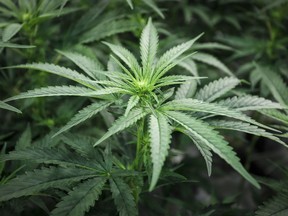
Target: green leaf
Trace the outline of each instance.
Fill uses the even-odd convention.
[[[206,78],[204,77],[198,77],[182,75],[169,75],[171,76],[167,76],[160,78],[157,82],[156,88],[157,87],[171,85],[177,84],[181,84],[185,82],[186,81],[192,80]]]
[[[22,65],[12,66],[8,68],[18,68],[31,69],[43,71],[50,73],[67,78],[74,81],[91,88],[95,89],[95,87],[90,83],[92,82],[94,82],[84,75],[79,73],[78,72],[71,69],[67,68],[52,64],[44,63],[31,63],[33,64],[28,64]]]
[[[179,86],[175,94],[175,98],[176,100],[181,99],[194,97],[192,96],[195,94],[197,87],[197,82],[194,80],[190,80],[192,81],[187,81]]]
[[[4,29],[2,36],[2,41],[5,42],[9,41],[13,36],[19,32],[22,27],[23,26],[17,23],[14,23],[9,25]]]
[[[57,52],[63,55],[72,61],[80,68],[89,76],[94,79],[100,79],[103,75],[100,73],[99,75],[99,71],[102,71],[103,69],[101,65],[96,61],[95,61],[92,59],[79,53],[73,52],[63,51],[57,50]]]
[[[80,37],[79,42],[82,43],[89,43],[94,41],[98,41],[102,39],[116,34],[134,30],[138,28],[137,24],[136,23],[129,20],[114,20],[107,22],[103,22],[95,27],[86,32]],[[106,27],[109,26],[109,28]]]
[[[11,180],[6,184],[0,186],[0,201],[5,201],[9,200],[13,198],[19,198],[17,197],[32,195],[36,193],[47,189],[51,187],[57,187],[66,186],[71,183],[79,181],[90,178],[95,176],[95,174],[89,170],[80,169],[76,168],[58,168],[52,167],[50,168],[44,168],[40,170],[35,170],[31,172],[27,172],[26,174],[17,176],[15,179]]]
[[[113,198],[116,206],[119,213],[119,216],[134,216],[138,215],[135,201],[132,195],[132,192],[130,188],[122,179],[118,177],[119,178],[113,178],[109,179]]]
[[[35,48],[35,46],[31,45],[25,45],[17,44],[13,43],[3,42],[0,41],[0,48],[17,48],[22,49],[31,48]]]
[[[148,23],[143,30],[141,35],[140,44],[140,49],[142,64],[143,68],[143,72],[144,77],[151,77],[153,74],[153,68],[152,66],[154,62],[157,53],[158,45],[158,34],[156,29],[152,23],[151,19],[149,19]]]
[[[51,216],[84,216],[91,206],[93,206],[96,200],[98,200],[100,195],[107,180],[106,178],[94,178],[86,181],[80,184],[76,187],[66,196],[62,199],[62,201],[57,204],[55,209],[51,212]]]
[[[260,113],[269,117],[276,120],[281,122],[287,125],[288,125],[288,115],[278,111],[279,110],[261,110]]]
[[[143,2],[147,5],[153,10],[163,19],[165,18],[164,14],[162,12],[155,3],[154,0],[143,0]]]
[[[261,75],[262,79],[262,80],[269,89],[272,94],[277,101],[281,104],[284,105],[288,105],[288,88],[286,84],[279,74],[267,68],[261,67],[258,64],[257,67],[256,71]]]
[[[4,109],[18,113],[23,113],[21,111],[14,107],[2,101],[0,101],[0,108]]]
[[[128,127],[129,127],[137,122],[137,121],[145,116],[146,116],[147,112],[144,110],[140,108],[138,108],[130,111],[127,116],[122,116],[116,120],[106,133],[93,145],[95,146],[99,144],[108,138],[116,133],[121,131]]]
[[[156,65],[154,77],[158,77],[163,75],[167,68],[171,68],[169,67],[174,64],[175,60],[191,47],[197,39],[198,40],[202,35],[202,34],[189,41],[176,46],[170,49],[163,54],[159,59]]]
[[[98,113],[102,110],[106,108],[110,105],[111,105],[111,102],[102,101],[98,101],[84,108],[77,113],[69,122],[56,133],[53,137],[54,137],[64,132],[86,120],[90,118]]]
[[[20,94],[9,98],[4,101],[9,101],[22,99],[29,98],[41,97],[58,96],[89,96],[93,94],[98,91],[92,91],[94,90],[88,88],[75,86],[47,86],[49,87],[45,87],[37,89],[29,90],[26,92],[20,93]]]
[[[216,102],[220,105],[235,109],[241,111],[253,110],[266,109],[282,109],[286,107],[280,105],[280,104],[273,102],[264,98],[263,98],[256,96],[247,95],[238,97],[237,96]]]
[[[126,0],[131,9],[133,10],[133,5],[132,0]]]
[[[140,99],[140,97],[136,95],[134,95],[130,97],[126,108],[124,116],[127,116],[131,109],[135,107],[138,103]]]
[[[150,137],[150,146],[152,162],[153,166],[152,173],[152,179],[150,185],[149,191],[152,191],[155,187],[159,178],[165,160],[168,153],[172,130],[171,129],[167,119],[164,115],[158,112],[157,111],[156,116],[152,115],[150,115],[149,133]]]
[[[129,67],[136,77],[139,77],[141,72],[141,69],[137,61],[137,60],[133,54],[125,48],[105,42],[103,43],[106,44],[110,48],[112,52],[116,55]]]
[[[231,77],[223,77],[225,78],[221,78],[206,85],[198,91],[195,97],[196,99],[205,101],[210,102],[211,102],[220,97],[231,90],[237,86],[240,82],[237,78]]]
[[[192,56],[192,59],[202,62],[217,68],[227,74],[227,75],[234,76],[234,74],[220,61],[215,57],[209,54],[203,53],[199,53],[199,52]]]
[[[206,164],[208,176],[211,176],[212,170],[212,161],[213,161],[212,157],[211,148],[205,144],[202,139],[200,139],[192,134],[187,130],[179,130],[186,135],[193,141],[197,148],[200,152],[204,159]]]
[[[255,213],[256,216],[284,216],[288,214],[288,191],[286,190],[284,190],[278,194],[274,197],[268,201],[266,202],[261,206],[259,208]]]
[[[13,151],[1,157],[1,161],[8,160],[26,160],[35,162],[39,163],[52,164],[68,167],[66,166],[78,167],[83,169],[92,170],[95,172],[104,172],[103,168],[100,165],[96,160],[89,160],[85,158],[67,150],[54,147],[55,148],[43,147],[31,147],[20,150]]]
[[[194,111],[206,113],[210,113],[216,115],[224,116],[237,119],[246,122],[265,128],[276,131],[272,128],[257,122],[248,116],[247,116],[239,111],[231,109],[226,107],[211,103],[208,103],[201,101],[193,99],[178,99],[180,100],[175,100],[168,102],[162,106],[162,109],[167,110],[189,111]]]
[[[19,150],[24,149],[29,146],[31,145],[32,141],[32,137],[30,125],[28,125],[25,130],[21,135],[15,147],[15,150]]]
[[[196,141],[199,140],[217,154],[229,164],[237,171],[247,180],[256,187],[260,189],[260,185],[257,182],[245,169],[239,161],[239,159],[235,153],[222,136],[221,136],[215,131],[207,124],[200,120],[194,118],[186,114],[180,112],[170,111],[166,111],[165,114],[170,118],[182,126],[189,131],[191,135]]]
[[[208,121],[209,125],[217,129],[223,129],[239,131],[247,133],[265,137],[275,141],[285,146],[286,147],[288,147],[288,146],[277,137],[270,133],[256,126],[248,124],[248,123],[232,121],[220,120],[210,120],[212,121]]]

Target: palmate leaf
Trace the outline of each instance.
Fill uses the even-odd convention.
[[[63,55],[72,61],[80,68],[89,76],[93,79],[98,79],[102,77],[100,76],[104,76],[98,72],[103,70],[103,67],[96,61],[90,58],[79,53],[73,52],[63,51],[57,50],[57,52]]]
[[[86,120],[90,118],[98,113],[102,110],[106,108],[110,105],[111,105],[111,102],[103,101],[98,101],[84,108],[77,113],[69,122],[56,133],[53,137],[54,137],[64,132]]]
[[[241,81],[236,78],[232,77],[224,77],[209,83],[209,84],[206,85],[198,91],[195,97],[196,99],[205,101],[210,102],[211,102],[218,98],[222,96],[237,86],[240,82]]]
[[[66,186],[71,183],[76,182],[93,177],[96,175],[90,170],[81,169],[77,168],[58,168],[52,167],[50,168],[44,168],[40,170],[35,170],[31,172],[27,172],[25,175],[20,175],[14,179],[10,180],[8,183],[0,186],[0,201],[5,201],[23,196],[27,196],[47,189],[51,187],[59,187]]]
[[[231,108],[241,111],[253,110],[266,109],[283,109],[284,107],[279,104],[263,98],[256,96],[248,95],[243,96],[237,97],[237,96],[223,100],[217,102],[217,104]]]
[[[245,169],[239,161],[239,159],[235,153],[222,136],[221,136],[215,131],[207,124],[200,120],[183,113],[174,111],[165,111],[165,114],[170,118],[179,124],[183,127],[190,132],[191,137],[197,142],[197,140],[201,140],[201,142],[210,148],[214,152],[217,154],[229,164],[237,171],[247,180],[256,187],[260,189],[260,185],[257,182]]]
[[[211,103],[208,103],[193,99],[178,99],[180,100],[175,100],[168,102],[162,106],[162,109],[167,110],[168,110],[189,111],[206,113],[210,113],[216,115],[224,116],[237,119],[246,122],[268,129],[276,131],[272,128],[257,122],[248,116],[245,115],[239,111],[231,109],[226,107]]]
[[[0,101],[0,108],[3,109],[4,109],[18,113],[23,113],[21,111],[14,107],[2,101]]]
[[[152,23],[151,19],[149,19],[148,23],[143,30],[141,35],[140,44],[140,50],[144,77],[149,77],[149,78],[153,75],[153,71],[152,66],[156,56],[158,47],[158,34],[156,29]]]
[[[146,116],[147,113],[148,112],[143,109],[139,108],[137,108],[130,111],[127,116],[122,116],[113,123],[112,127],[109,128],[108,132],[107,132],[93,145],[95,146],[99,144],[111,136],[117,133],[134,124],[139,120],[142,118]]]
[[[96,173],[105,172],[105,170],[100,163],[97,163],[97,160],[89,160],[84,157],[80,157],[79,155],[64,149],[57,148],[41,147],[30,147],[24,149],[13,151],[1,157],[1,161],[12,160],[24,160],[31,161],[39,163],[52,164],[58,165],[66,167],[68,166],[77,167],[88,170],[92,170]]]
[[[191,47],[197,39],[198,40],[202,35],[202,34],[189,41],[176,46],[170,49],[163,54],[159,59],[156,65],[154,76],[155,77],[161,77],[167,70],[165,69],[170,68],[169,66],[173,65],[176,59],[179,57]]]
[[[171,133],[172,131],[169,124],[166,116],[158,112],[157,111],[156,116],[152,115],[150,117],[149,131],[150,137],[150,144],[152,163],[153,165],[152,178],[150,186],[149,191],[152,191],[156,185],[159,177],[167,155],[168,155],[168,151],[171,137]]]
[[[84,216],[91,206],[93,206],[96,200],[97,201],[98,200],[100,195],[107,180],[104,176],[103,178],[99,177],[101,178],[96,178],[90,179],[80,184],[76,187],[66,196],[62,199],[62,201],[57,204],[55,209],[51,212],[51,216]]]
[[[132,0],[126,0],[126,1],[130,7],[132,9],[133,9],[133,5]]]
[[[136,204],[134,199],[132,195],[132,191],[128,185],[120,178],[118,177],[114,177],[116,178],[110,178],[109,180],[113,198],[116,206],[119,213],[119,216],[136,216],[137,214]]]
[[[178,63],[177,65],[185,69],[189,72],[194,76],[196,77],[199,76],[198,73],[197,65],[196,65],[195,61],[191,60],[193,59],[188,58]]]
[[[7,68],[16,68],[31,69],[43,71],[54,74],[60,76],[61,76],[79,83],[90,88],[95,89],[95,85],[94,87],[92,83],[91,85],[91,80],[87,77],[85,75],[81,74],[74,70],[56,65],[47,63],[31,63],[33,64],[28,64],[13,66]]]
[[[41,97],[58,96],[83,96],[92,95],[90,94],[94,92],[94,90],[88,88],[76,86],[47,86],[49,87],[44,87],[37,89],[29,90],[26,92],[20,93],[20,94],[9,98],[4,101],[9,101],[22,99],[29,98]]]
[[[265,137],[275,141],[285,146],[286,147],[288,147],[286,144],[277,137],[270,133],[262,129],[257,127],[258,126],[251,125],[247,123],[234,121],[218,120],[212,120],[208,121],[209,125],[217,129],[223,129],[239,131],[247,133]]]
[[[288,192],[287,190],[283,190],[273,198],[270,200],[266,202],[261,206],[259,208],[255,213],[256,216],[286,216],[288,213]]]
[[[199,53],[199,52],[192,56],[192,59],[202,62],[217,68],[226,73],[227,75],[234,76],[234,74],[220,61],[215,57],[209,54],[203,53]]]

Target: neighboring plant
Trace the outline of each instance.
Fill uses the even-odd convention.
[[[181,75],[167,75],[170,69],[195,53],[187,53],[200,36],[172,48],[165,52],[161,57],[157,58],[158,34],[150,19],[142,32],[140,42],[140,51],[141,65],[131,52],[121,46],[103,42],[110,48],[113,53],[108,63],[108,68],[106,72],[99,62],[75,52],[63,51],[57,51],[73,61],[86,75],[71,69],[48,63],[35,63],[9,67],[16,69],[29,69],[38,70],[61,76],[71,80],[81,85],[52,86],[31,90],[5,100],[5,102],[19,99],[52,96],[74,96],[89,97],[93,103],[81,110],[62,128],[52,136],[63,136],[62,133],[90,118],[100,113],[111,114],[118,119],[113,122],[107,132],[97,140],[93,142],[80,141],[72,145],[64,141],[65,146],[34,146],[14,151],[1,159],[8,160],[30,160],[39,163],[58,165],[34,170],[18,177],[0,187],[0,200],[5,200],[33,194],[49,188],[70,187],[68,196],[62,196],[62,200],[57,204],[56,209],[52,211],[51,215],[82,215],[98,200],[102,190],[108,185],[118,211],[122,215],[137,215],[136,205],[139,201],[141,192],[147,187],[151,192],[155,188],[159,179],[170,148],[171,138],[174,131],[181,132],[190,138],[199,150],[206,162],[208,172],[211,176],[212,166],[212,152],[216,153],[252,184],[259,189],[259,184],[244,168],[232,148],[224,138],[218,133],[217,129],[225,129],[243,132],[265,137],[287,146],[280,139],[264,129],[275,130],[254,120],[242,112],[266,109],[282,109],[286,107],[266,99],[250,95],[237,96],[226,98],[227,93],[231,94],[233,90],[241,81],[233,77],[225,77],[209,83],[197,91],[193,85],[200,77]],[[127,135],[125,139],[118,140],[116,134],[134,125],[132,132],[137,140]],[[105,154],[102,150],[101,143],[106,143]],[[68,139],[73,140],[73,135],[67,135]],[[128,145],[124,142],[135,143],[135,145]],[[180,85],[176,92],[175,85]],[[113,136],[115,141],[109,142]],[[136,151],[131,154],[131,149]]]

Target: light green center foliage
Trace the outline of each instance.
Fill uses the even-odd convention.
[[[107,43],[113,53],[108,64],[108,71],[104,71],[100,64],[90,58],[74,52],[58,51],[63,55],[73,61],[86,75],[71,69],[45,63],[37,63],[17,66],[13,68],[22,68],[35,69],[62,76],[74,81],[83,86],[53,86],[32,90],[5,100],[8,101],[25,98],[49,96],[81,96],[94,98],[94,102],[78,112],[55,136],[93,116],[112,105],[114,106],[122,100],[130,98],[121,105],[127,108],[122,111],[123,115],[116,120],[109,129],[94,145],[94,147],[108,139],[113,135],[135,124],[137,125],[138,132],[137,151],[135,161],[130,167],[142,172],[144,166],[151,179],[149,191],[152,191],[161,177],[161,171],[169,151],[172,131],[179,131],[187,135],[196,146],[205,159],[209,176],[211,173],[212,153],[216,153],[228,163],[246,179],[256,187],[260,187],[256,180],[245,170],[232,148],[215,129],[226,129],[244,132],[266,137],[285,145],[281,140],[262,128],[275,130],[257,122],[241,112],[249,110],[274,109],[282,109],[282,106],[266,99],[248,95],[223,99],[223,97],[241,82],[235,77],[225,77],[208,84],[196,92],[195,79],[201,78],[184,75],[167,75],[168,71],[185,59],[193,58],[191,53],[185,54],[200,36],[172,48],[165,52],[161,57],[157,57],[158,41],[158,34],[150,19],[141,34],[140,47],[141,65],[135,56],[128,50],[118,45]],[[126,198],[118,195],[123,191],[127,190],[128,186],[121,180],[109,179],[115,202],[120,212],[125,212],[129,215],[134,215],[131,193],[125,194]],[[98,179],[100,185],[83,184],[80,188],[84,188],[90,196],[96,199],[106,180],[102,178]],[[143,158],[147,158],[147,152],[152,162],[152,170]],[[64,206],[70,198],[66,198],[58,207]],[[129,201],[128,205],[123,204],[123,197]],[[148,151],[143,151],[146,147],[147,137],[148,133]],[[180,85],[175,93],[174,91],[175,85]],[[75,192],[71,191],[72,197]],[[88,206],[82,209],[86,210]]]

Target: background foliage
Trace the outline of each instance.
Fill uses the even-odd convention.
[[[1,150],[0,215],[118,215],[189,215],[215,216],[220,215],[288,215],[287,152],[288,122],[287,109],[274,109],[288,107],[288,67],[287,62],[288,32],[288,0],[267,1],[263,0],[244,1],[240,0],[192,0],[171,1],[141,0],[103,0],[97,1],[77,0],[1,0],[0,5],[0,93]],[[126,90],[128,77],[113,73],[103,76],[103,71],[139,70],[131,55],[117,46],[128,48],[148,74],[153,71],[154,63],[169,49],[197,37],[204,33],[193,45],[188,43],[167,58],[162,59],[162,63],[171,69],[163,81],[157,81],[158,88],[145,89],[143,83],[138,82],[130,100],[125,91],[115,91],[115,82]],[[193,132],[185,123],[195,125],[198,130],[208,140],[226,145],[227,141],[237,154],[241,163],[231,160],[222,152],[213,155],[213,170],[210,177],[212,158],[210,148],[204,148]],[[63,85],[71,87],[41,90],[47,96],[68,93],[63,97],[35,98],[37,92],[19,93],[43,87]],[[104,86],[105,93],[79,93],[79,89],[73,89],[74,80],[86,87]],[[164,146],[157,155],[156,146],[150,157],[149,140]],[[150,108],[142,115],[139,108],[148,106],[144,99],[148,90],[148,101],[152,100]],[[228,163],[256,186],[261,184],[261,190],[254,187],[231,168]],[[102,136],[113,136],[93,149],[94,144],[104,140]],[[140,136],[143,149],[135,156]],[[217,106],[226,106],[236,112],[231,114]],[[130,125],[127,116],[136,125],[114,135]],[[203,101],[191,108],[192,98]],[[188,117],[188,111],[191,116],[206,122],[202,124]],[[223,115],[241,120],[246,122],[223,119]],[[219,130],[226,141],[222,141],[214,129]],[[157,130],[166,136],[159,136],[152,133]],[[240,171],[240,164],[251,174]],[[176,57],[185,57],[175,65]],[[156,55],[156,38],[160,38]],[[249,121],[250,117],[263,125]],[[67,97],[70,93],[81,97]],[[269,127],[265,133],[261,125]],[[31,99],[13,101],[22,97]],[[122,114],[127,117],[116,121]],[[146,37],[142,32],[146,25]],[[64,133],[54,136],[59,130]],[[174,103],[172,99],[182,100]],[[172,128],[176,131],[170,136]],[[102,103],[95,103],[100,98]],[[75,75],[75,70],[81,72]]]

